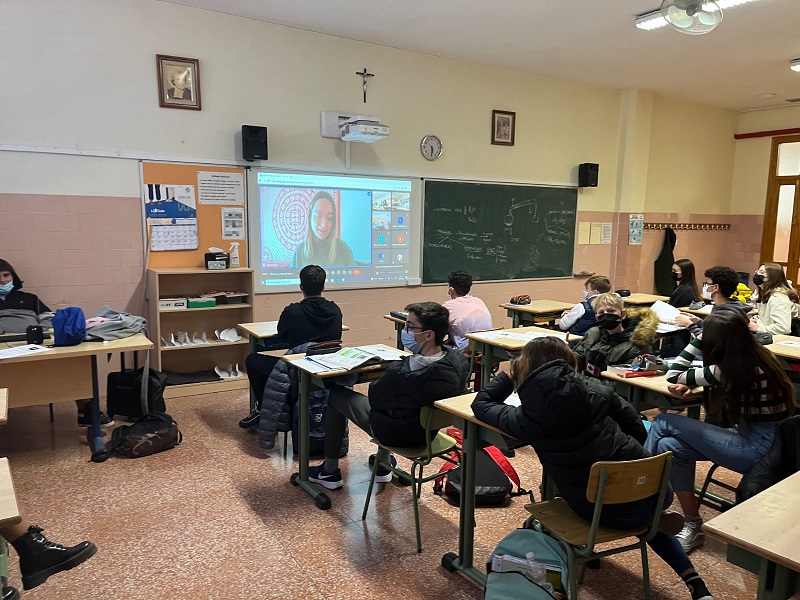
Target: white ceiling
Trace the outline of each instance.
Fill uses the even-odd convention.
[[[634,16],[659,8],[660,0],[507,0],[491,2],[484,0],[162,0],[174,3],[437,56],[500,67],[539,75],[623,89],[647,89],[666,96],[734,110],[745,110],[790,105],[784,100],[800,96],[800,75],[788,69],[788,60],[800,57],[800,0],[761,0],[725,10],[724,20],[716,30],[704,36],[688,36],[666,27],[651,32],[634,28]],[[773,100],[762,100],[758,95],[769,91],[777,95]]]

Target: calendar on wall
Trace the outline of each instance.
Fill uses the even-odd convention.
[[[199,246],[199,240],[197,223],[196,219],[187,219],[194,223],[183,224],[179,223],[161,224],[152,224],[151,230],[150,249],[152,251],[189,250],[196,250]]]

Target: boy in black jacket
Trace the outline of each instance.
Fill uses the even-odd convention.
[[[320,342],[340,340],[342,332],[342,314],[340,308],[332,301],[325,299],[322,295],[327,272],[318,265],[308,265],[300,271],[300,288],[303,294],[303,300],[285,307],[279,319],[277,327],[278,336],[269,341],[276,343],[276,347],[292,348],[308,342]],[[256,406],[250,414],[239,422],[239,426],[246,429],[256,428],[259,423],[263,393],[268,379],[279,358],[272,356],[253,353],[248,356],[245,364],[251,388],[257,400]]]
[[[348,419],[385,445],[406,447],[426,444],[425,430],[420,423],[420,411],[423,406],[433,406],[434,401],[464,393],[469,377],[469,363],[457,349],[442,349],[442,342],[449,329],[449,311],[433,301],[406,305],[408,316],[402,336],[405,347],[414,354],[390,365],[382,377],[370,384],[368,397],[347,388],[332,389],[325,415],[325,463],[309,469],[309,480],[330,489],[339,489],[345,484],[338,464],[340,449]],[[391,470],[378,467],[376,482],[391,482]],[[382,449],[377,457],[380,463],[395,459]]]

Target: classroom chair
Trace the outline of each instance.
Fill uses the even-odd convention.
[[[715,509],[720,512],[724,512],[735,505],[735,494],[737,487],[715,478],[713,476],[720,465],[714,463],[709,470],[702,487],[698,494],[698,503]],[[734,493],[734,498],[727,498],[708,491],[711,484]]]
[[[527,505],[527,509],[545,530],[554,536],[566,551],[568,566],[568,596],[570,600],[577,600],[577,584],[582,581],[585,565],[588,561],[638,548],[641,552],[645,598],[651,600],[647,551],[647,542],[653,538],[657,531],[661,515],[661,508],[667,489],[671,468],[672,452],[666,452],[656,456],[637,460],[616,462],[608,461],[595,463],[591,470],[586,492],[587,499],[595,504],[592,523],[587,522],[572,511],[563,498]],[[658,498],[650,525],[630,530],[610,529],[599,524],[603,504],[620,504],[644,499],[656,494]],[[594,551],[595,545],[624,539],[631,537],[639,538],[633,543],[601,551]]]
[[[380,447],[389,451],[412,462],[410,473],[390,464],[380,464],[400,477],[404,477],[411,481],[417,548],[418,553],[422,552],[418,505],[418,499],[421,494],[423,484],[445,475],[459,466],[460,458],[453,467],[427,476],[423,476],[423,471],[436,457],[452,462],[451,454],[454,450],[459,453],[459,449],[455,439],[439,431],[431,440],[431,432],[444,428],[452,424],[453,420],[452,415],[436,408],[422,407],[420,415],[420,421],[426,432],[427,443],[423,446],[407,448],[386,446],[374,439],[371,441]],[[373,464],[370,482],[362,515],[362,520],[366,519],[374,485],[379,461],[375,460]]]

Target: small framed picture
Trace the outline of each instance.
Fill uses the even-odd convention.
[[[492,115],[491,144],[500,145],[513,146],[515,142],[515,123],[516,113],[511,111],[493,110]]]
[[[161,107],[195,110],[201,110],[199,70],[199,60],[195,59],[164,55],[156,55],[158,81],[159,103]]]

